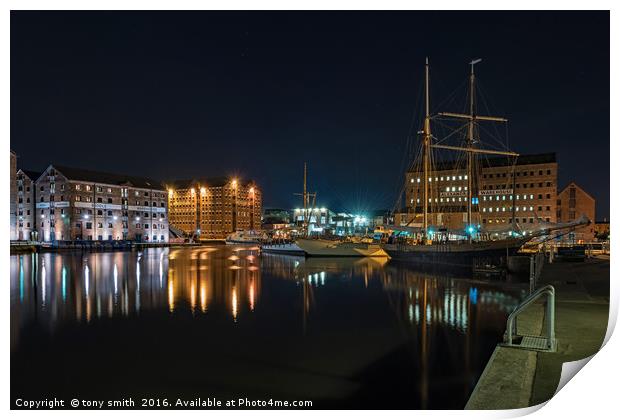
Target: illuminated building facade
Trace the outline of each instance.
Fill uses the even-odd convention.
[[[17,231],[16,226],[17,216],[16,208],[17,210],[17,186],[16,182],[17,164],[17,157],[15,153],[11,149],[10,154],[10,240],[17,240]]]
[[[35,206],[38,237],[40,241],[73,240],[131,240],[139,242],[168,242],[168,222],[166,192],[159,182],[139,177],[106,173],[54,165],[50,165],[36,181],[36,201]]]
[[[472,194],[472,223],[487,227],[513,224],[513,206],[516,223],[525,230],[537,223],[537,219],[549,222],[556,222],[556,205],[558,166],[554,152],[545,154],[523,155],[517,159],[516,164],[505,158],[482,159],[473,175],[476,179],[471,184],[479,186]],[[465,162],[441,162],[433,166],[429,180],[429,216],[430,224],[457,230],[463,228],[467,221],[468,177],[465,167]],[[422,226],[423,174],[419,171],[409,171],[406,175],[405,195],[406,199],[406,214],[396,214],[396,221],[413,226]]]
[[[35,205],[35,191],[36,189],[35,182],[39,177],[41,173],[19,169],[16,174],[17,204],[17,240],[37,240],[36,218]]]
[[[262,194],[260,188],[252,181],[244,181],[233,178],[220,177],[218,178],[185,180],[166,182],[171,225],[187,234],[206,239],[221,239],[233,232],[240,230],[261,230]]]
[[[595,199],[575,183],[571,182],[557,195],[557,219],[561,222],[571,222],[581,217],[581,215],[585,215],[593,222],[595,219]],[[580,242],[589,242],[594,240],[596,235],[596,231],[594,223],[590,223],[592,224],[578,228],[573,232],[568,235],[568,239]]]

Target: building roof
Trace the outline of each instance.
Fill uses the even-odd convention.
[[[557,162],[555,151],[549,153],[535,154],[521,155],[517,157],[516,166],[527,165],[553,163]],[[513,165],[514,159],[515,158],[507,156],[505,157],[495,157],[482,159],[478,159],[481,166],[486,168],[491,167],[508,167]],[[464,168],[466,164],[465,158],[458,161],[442,161],[433,163],[433,170],[449,170],[457,168]],[[408,172],[419,172],[410,166]]]
[[[42,172],[40,171],[36,171],[21,169],[19,169],[18,172],[20,172],[20,171],[26,175],[30,180],[35,181],[39,178]]]
[[[573,181],[571,181],[563,188],[558,192],[558,196],[564,193],[567,189],[573,185],[585,194],[591,199],[594,201],[596,201],[594,197],[592,196],[586,191],[576,183]]]
[[[103,172],[70,167],[58,165],[50,165],[55,169],[70,180],[82,181],[112,185],[130,185],[139,188],[164,190],[164,188],[161,182],[152,179],[141,177]]]
[[[226,185],[230,183],[233,178],[221,176],[221,177],[198,178],[182,180],[175,180],[165,181],[164,185],[171,187],[175,189],[188,189],[192,187],[197,185],[209,187],[221,187]],[[248,185],[254,184],[254,182],[250,180],[242,180],[238,180],[239,184],[247,186]]]

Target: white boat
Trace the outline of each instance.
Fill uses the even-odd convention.
[[[383,250],[379,244],[371,243],[346,241],[319,239],[297,239],[296,244],[304,251],[307,256],[326,257],[388,257],[388,254]]]
[[[276,254],[297,255],[302,256],[306,255],[305,251],[292,241],[288,243],[265,243],[261,245],[261,252]]]
[[[226,237],[226,244],[258,244],[268,239],[265,233],[257,231],[238,231],[231,234]]]

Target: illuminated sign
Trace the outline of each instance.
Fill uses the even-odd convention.
[[[467,191],[449,191],[451,192],[443,191],[445,192],[440,192],[440,197],[463,197],[467,196]]]
[[[483,196],[498,195],[508,195],[513,194],[513,189],[499,189],[497,190],[481,190],[479,191],[479,195]]]
[[[165,212],[165,208],[163,207],[159,207],[139,206],[128,206],[128,210],[135,211],[151,212],[149,211],[157,212]]]

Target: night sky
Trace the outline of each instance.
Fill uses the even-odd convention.
[[[433,111],[462,111],[436,107],[466,80],[471,58],[483,58],[476,71],[491,112],[509,118],[508,135],[511,149],[521,153],[558,152],[560,187],[573,180],[597,199],[597,220],[609,216],[610,71],[609,67],[609,12],[86,12],[12,12],[11,17],[11,148],[17,152],[19,168],[41,170],[51,163],[157,178],[161,180],[228,175],[255,179],[263,188],[265,207],[299,207],[300,199],[292,194],[302,189],[303,161],[309,164],[309,189],[318,192],[317,205],[360,213],[394,206],[409,155],[412,120],[420,113],[424,57],[430,56]],[[416,119],[413,132],[420,126]]]

